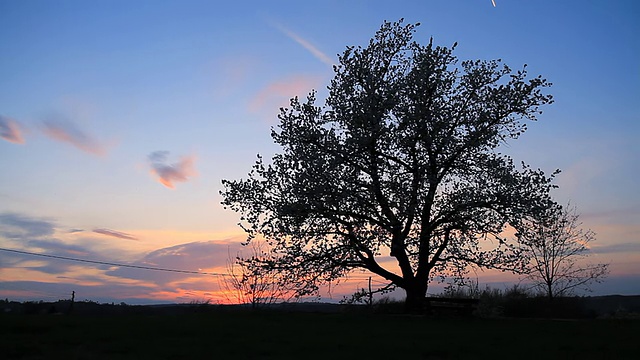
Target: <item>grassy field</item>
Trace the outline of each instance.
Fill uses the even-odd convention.
[[[0,315],[0,357],[6,359],[320,359],[622,359],[637,359],[640,352],[640,320],[584,320],[574,321],[507,319],[435,319],[413,316],[390,315],[293,313],[209,312],[178,315],[67,316],[61,315]]]

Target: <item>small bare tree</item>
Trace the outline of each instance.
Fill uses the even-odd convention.
[[[595,240],[595,233],[589,229],[583,229],[576,208],[568,203],[566,207],[558,205],[549,209],[536,219],[530,219],[520,224],[516,235],[523,248],[523,253],[529,260],[524,272],[525,276],[523,280],[531,282],[538,289],[547,295],[550,300],[555,297],[569,295],[579,288],[590,290],[590,284],[601,282],[608,273],[608,264],[600,263],[596,264],[583,262],[590,254],[589,243]]]
[[[243,304],[250,304],[251,308],[254,309],[280,302],[289,301],[293,296],[293,292],[288,288],[286,280],[276,269],[272,269],[256,264],[268,261],[270,255],[263,249],[263,244],[256,242],[250,243],[251,253],[250,258],[243,258],[239,252],[234,258],[230,254],[227,262],[226,275],[220,285],[224,291],[224,295],[229,302]]]

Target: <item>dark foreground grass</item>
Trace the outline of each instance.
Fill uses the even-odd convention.
[[[123,315],[110,317],[22,315],[0,315],[0,358],[9,359],[323,359],[620,359],[638,359],[640,326],[640,321],[606,320],[590,320],[570,321],[507,319],[494,320],[474,319],[432,319],[422,317],[389,315],[290,313],[215,312],[198,314],[168,315]]]

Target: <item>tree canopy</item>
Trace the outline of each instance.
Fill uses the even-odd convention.
[[[435,46],[432,39],[424,45],[413,40],[417,24],[384,22],[366,47],[348,47],[339,57],[324,105],[316,105],[316,94],[313,90],[304,101],[296,98],[279,113],[280,125],[272,130],[272,139],[283,149],[268,162],[259,156],[247,178],[240,180],[223,180],[223,205],[241,214],[241,224],[251,239],[259,235],[272,247],[274,257],[262,264],[286,272],[299,284],[299,294],[315,291],[320,284],[340,278],[355,269],[365,269],[406,290],[408,307],[419,307],[432,277],[462,271],[470,265],[505,269],[515,267],[518,252],[502,235],[508,224],[549,207],[553,176],[523,164],[517,167],[512,158],[499,152],[501,144],[519,137],[540,112],[540,107],[553,101],[543,90],[551,84],[540,76],[530,78],[525,67],[515,72],[498,60],[469,60],[460,62],[453,54],[456,44],[451,47]]]

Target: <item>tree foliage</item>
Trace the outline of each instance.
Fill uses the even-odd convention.
[[[535,120],[541,106],[552,102],[552,97],[542,91],[551,84],[541,77],[529,77],[525,68],[514,72],[499,60],[472,60],[459,62],[453,53],[456,44],[449,48],[434,45],[432,40],[424,46],[412,39],[417,25],[385,22],[366,47],[348,47],[339,58],[324,106],[316,106],[316,92],[311,92],[305,100],[291,99],[290,107],[281,109],[279,126],[272,130],[272,139],[283,149],[268,162],[259,156],[247,178],[240,180],[223,180],[223,205],[241,214],[241,225],[252,239],[260,235],[268,242],[278,259],[263,264],[289,273],[291,279],[298,279],[299,293],[315,292],[320,284],[340,278],[354,269],[367,269],[406,291],[408,307],[418,307],[432,277],[462,270],[470,265],[497,268],[513,268],[517,257],[514,249],[501,235],[506,226],[515,220],[549,207],[553,175],[549,176],[524,164],[516,166],[511,158],[498,152],[498,148],[508,140],[517,139],[526,129],[526,121]]]
[[[589,290],[591,284],[599,282],[608,274],[608,264],[601,263],[595,264],[582,261],[590,255],[590,243],[595,240],[595,233],[589,229],[583,229],[576,208],[568,204],[566,207],[558,206],[551,207],[545,212],[532,219],[527,219],[518,226],[517,236],[523,249],[523,256],[531,260],[525,269],[525,279],[547,295],[549,299],[560,296],[570,295],[574,290],[579,289]]]

